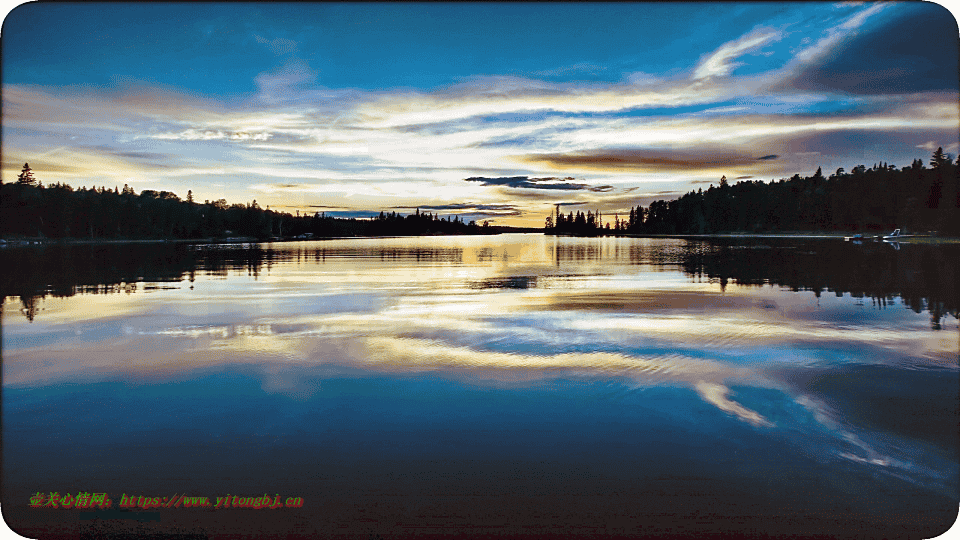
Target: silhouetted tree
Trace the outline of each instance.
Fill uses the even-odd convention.
[[[930,163],[931,168],[936,169],[940,168],[951,161],[947,155],[943,151],[942,147],[938,147],[934,152],[931,158]]]
[[[35,181],[32,170],[27,163],[25,163],[21,172],[18,177],[17,183],[21,185],[34,185]]]

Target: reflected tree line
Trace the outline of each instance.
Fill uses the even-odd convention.
[[[900,250],[885,242],[850,243],[837,240],[803,241],[784,239],[712,239],[691,241],[678,250],[675,246],[632,246],[558,245],[554,250],[555,264],[593,262],[601,265],[627,261],[631,264],[681,268],[687,274],[697,279],[717,280],[723,289],[730,283],[749,286],[773,285],[796,291],[813,291],[818,298],[824,293],[871,299],[877,306],[884,307],[900,298],[901,303],[917,313],[930,312],[932,329],[940,329],[943,317],[949,315],[960,320],[960,245],[951,244],[931,245],[900,244]]]
[[[129,186],[109,188],[97,187],[75,189],[67,184],[55,183],[45,187],[26,163],[16,183],[0,184],[0,236],[8,238],[95,239],[199,239],[241,236],[259,239],[296,237],[303,235],[315,237],[390,236],[442,234],[483,234],[492,230],[473,221],[465,222],[458,216],[441,217],[433,214],[416,212],[405,216],[395,212],[381,213],[373,219],[335,218],[322,213],[297,215],[261,208],[256,202],[228,205],[225,199],[197,203],[189,190],[185,200],[170,191],[145,190],[138,194]]]
[[[901,244],[899,251],[885,242],[852,243],[835,240],[808,241],[785,239],[712,239],[689,241],[684,245],[556,245],[553,251],[554,264],[633,264],[680,268],[693,278],[715,280],[724,287],[729,283],[751,286],[776,285],[796,291],[809,290],[816,294],[831,293],[869,299],[883,307],[900,297],[902,303],[917,313],[928,311],[935,329],[946,314],[960,319],[960,244],[923,245]],[[58,245],[35,248],[11,248],[0,250],[0,299],[18,297],[23,315],[31,321],[37,316],[41,300],[46,297],[68,297],[78,294],[129,294],[149,292],[156,288],[189,286],[197,276],[225,277],[232,271],[256,277],[276,263],[290,261],[323,263],[330,259],[360,258],[385,262],[403,261],[424,264],[463,262],[462,248],[392,247],[360,247],[340,246],[290,249],[290,244],[209,244],[139,244],[107,245]],[[521,276],[469,284],[474,288],[523,288],[536,287],[536,278]]]
[[[41,300],[46,297],[69,297],[78,294],[102,294],[123,293],[130,294],[155,288],[157,283],[178,283],[186,279],[192,282],[197,272],[225,276],[229,270],[247,269],[256,272],[264,264],[258,250],[214,250],[204,253],[185,245],[130,245],[52,246],[37,248],[11,248],[0,250],[0,263],[7,270],[0,274],[0,303],[7,297],[19,297],[22,305],[21,311],[31,322],[37,314]]]
[[[960,273],[957,269],[960,262],[960,245],[904,245],[898,250],[885,243],[854,244],[837,241],[825,241],[814,244],[785,244],[772,247],[761,244],[728,243],[723,241],[704,243],[701,249],[693,250],[683,264],[684,271],[693,276],[719,280],[722,287],[730,281],[743,285],[759,286],[769,284],[788,288],[794,291],[810,290],[818,297],[825,292],[841,295],[848,294],[856,298],[870,298],[877,305],[883,307],[900,297],[902,304],[917,313],[929,312],[933,329],[940,329],[940,322],[946,314],[960,319]]]
[[[312,249],[279,249],[260,244],[160,244],[51,245],[36,247],[7,248],[0,250],[0,265],[6,270],[0,274],[0,307],[8,296],[20,299],[20,312],[31,322],[39,314],[42,299],[47,297],[62,298],[82,294],[131,294],[166,288],[178,288],[193,283],[198,275],[226,278],[231,272],[240,272],[256,278],[280,261],[325,262],[328,258],[364,258],[385,261],[415,261],[420,264],[462,262],[463,254],[461,248],[398,248],[320,247]]]
[[[565,234],[587,236],[626,234],[705,234],[730,232],[826,231],[889,231],[899,227],[907,233],[935,231],[940,235],[960,236],[960,157],[955,163],[941,148],[933,153],[928,165],[918,158],[909,166],[901,168],[887,163],[879,163],[870,168],[860,164],[849,171],[841,168],[826,177],[819,168],[813,176],[803,177],[799,175],[769,183],[757,180],[747,180],[731,185],[724,176],[717,186],[690,192],[673,201],[656,200],[646,208],[637,205],[622,220],[618,214],[605,223],[599,212],[563,213],[558,204],[555,214],[548,217],[545,224],[547,234]]]

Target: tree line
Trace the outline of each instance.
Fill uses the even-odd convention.
[[[898,250],[884,243],[867,243],[854,249],[845,242],[819,242],[814,244],[794,239],[739,239],[713,238],[696,240],[690,249],[666,251],[661,245],[632,244],[615,254],[603,252],[600,243],[558,243],[552,253],[557,266],[580,267],[586,261],[639,265],[676,265],[691,278],[717,280],[722,288],[731,282],[748,286],[774,285],[821,294],[850,294],[881,307],[900,303],[918,313],[928,311],[932,328],[939,329],[944,316],[960,317],[960,272],[954,262],[960,257],[960,244],[908,244]],[[78,294],[139,294],[169,287],[189,287],[198,276],[226,277],[229,272],[241,272],[256,278],[282,262],[312,261],[319,266],[330,261],[362,258],[371,260],[458,264],[463,261],[463,248],[451,247],[397,246],[374,244],[303,244],[285,247],[268,244],[212,244],[167,243],[151,244],[52,245],[38,249],[0,249],[0,261],[6,271],[0,273],[0,306],[4,297],[19,297],[20,311],[29,321],[39,315],[44,297],[68,297]],[[525,289],[536,286],[537,276],[511,276],[467,282],[467,287],[480,289],[497,288]]]
[[[230,204],[224,199],[200,202],[194,201],[191,189],[184,200],[170,191],[144,190],[138,194],[126,184],[122,189],[101,187],[75,189],[67,184],[57,183],[46,186],[36,179],[26,163],[16,183],[0,184],[0,236],[63,239],[198,239],[237,236],[258,238],[293,237],[395,236],[437,234],[480,234],[490,232],[490,227],[477,225],[475,221],[465,222],[458,216],[443,218],[436,214],[416,212],[405,216],[395,212],[381,213],[373,219],[340,218],[319,214],[293,214],[261,208],[255,200],[247,204]]]
[[[547,234],[599,235],[604,234],[705,234],[729,232],[832,231],[885,231],[899,228],[911,232],[936,232],[941,235],[960,236],[960,158],[955,162],[939,147],[930,158],[929,168],[918,158],[910,166],[901,168],[881,162],[870,168],[860,164],[848,172],[841,168],[826,178],[819,167],[813,176],[802,177],[798,174],[778,181],[741,181],[731,186],[724,176],[717,186],[692,191],[674,200],[656,200],[647,207],[637,206],[621,219],[619,215],[604,224],[599,213],[562,213],[558,204],[556,214],[548,217],[545,226]]]

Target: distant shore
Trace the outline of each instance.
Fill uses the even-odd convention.
[[[26,237],[10,239],[0,239],[0,247],[13,247],[65,245],[160,244],[218,244],[291,242],[325,240],[374,238],[405,238],[411,236],[358,236],[336,237],[308,237],[261,238],[236,236],[238,237],[175,239],[58,238]],[[850,238],[857,234],[865,234],[858,242],[872,242],[881,240],[884,234],[871,234],[847,232],[799,231],[772,233],[750,233],[742,232],[707,234],[648,234],[622,233],[618,235],[597,235],[633,238],[723,239],[750,239],[769,238],[786,239],[790,238],[803,239],[839,239]],[[960,243],[960,237],[924,235],[908,235],[895,240],[900,243],[920,243],[925,244]],[[505,233],[543,233],[543,229],[499,227],[483,235],[495,235]],[[462,236],[460,235],[428,235],[432,236]],[[577,236],[563,234],[558,236]]]
[[[689,234],[663,235],[646,234],[642,235],[629,235],[636,237],[659,237],[682,238],[804,238],[849,239],[862,242],[880,240],[884,238],[884,234],[845,233],[825,232],[786,232],[784,233],[734,233],[693,235]],[[946,237],[927,235],[908,235],[889,240],[904,243],[960,243],[960,237]],[[862,238],[852,238],[857,234],[863,234]]]
[[[376,238],[403,238],[414,237],[410,235],[389,235],[387,236],[341,236],[327,237],[309,236],[261,238],[242,236],[197,238],[187,239],[178,238],[166,239],[83,238],[64,238],[24,237],[0,239],[0,247],[48,246],[53,245],[102,245],[125,244],[193,244],[252,243],[292,242],[326,240]],[[486,236],[512,232],[541,233],[543,229],[521,228],[494,226],[483,232],[480,236]],[[468,236],[457,234],[427,234],[413,236]]]
[[[85,239],[63,238],[54,239],[48,238],[28,238],[6,239],[0,240],[0,246],[17,247],[25,246],[68,245],[97,245],[120,244],[162,244],[185,243],[201,244],[216,243],[237,243],[264,242],[272,240],[261,240],[251,237],[232,237],[228,238],[173,239]]]
[[[875,233],[836,232],[830,231],[788,231],[790,232],[766,233],[752,233],[742,232],[703,234],[663,234],[641,233],[623,233],[616,235],[611,234],[598,236],[610,236],[634,238],[670,238],[693,239],[740,239],[771,238],[784,239],[788,238],[805,239],[840,239],[851,238],[857,234],[865,235],[855,241],[866,242],[880,241],[885,234]],[[892,241],[903,243],[960,243],[960,237],[924,235],[905,235]],[[556,235],[560,236],[578,236],[576,235]]]

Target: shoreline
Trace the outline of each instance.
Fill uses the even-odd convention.
[[[0,248],[11,247],[33,247],[79,245],[161,244],[228,244],[257,243],[261,244],[329,240],[376,238],[410,238],[420,236],[466,236],[464,235],[421,235],[399,236],[362,236],[295,238],[278,238],[260,239],[253,237],[201,238],[195,239],[60,239],[40,238],[0,239]],[[857,233],[845,232],[804,232],[797,231],[781,233],[727,233],[705,234],[644,234],[628,233],[616,235],[610,234],[582,237],[591,238],[611,237],[616,238],[667,238],[690,239],[840,239],[855,243],[889,241],[887,242],[936,244],[943,243],[960,243],[960,237],[919,235],[901,237],[895,240],[883,240],[881,235],[871,235],[855,240],[845,240]],[[581,237],[580,235],[560,234],[549,234],[546,236],[565,237]],[[545,234],[541,231],[516,231],[526,233]],[[498,232],[478,236],[496,236],[504,232]]]
[[[665,234],[639,233],[608,234],[592,236],[586,235],[582,236],[571,234],[555,234],[550,236],[559,236],[593,238],[605,237],[624,238],[667,238],[690,239],[834,239],[845,240],[855,234],[862,234],[864,233],[840,232],[813,232],[792,231],[783,233],[725,233],[703,234]],[[884,241],[902,243],[960,243],[960,237],[923,235],[909,235],[890,240],[883,240],[883,234],[871,234],[855,240],[846,240],[855,243]]]
[[[399,236],[395,235],[379,236],[344,236],[301,238],[275,238],[259,239],[255,237],[200,238],[194,239],[56,239],[33,237],[14,239],[0,239],[0,248],[9,247],[34,247],[80,245],[154,244],[225,244],[256,243],[260,244],[273,243],[304,242],[310,241],[379,238],[397,238],[430,237],[448,236],[452,237],[467,236],[498,236],[503,232],[492,232],[472,235],[456,234],[434,234]]]

